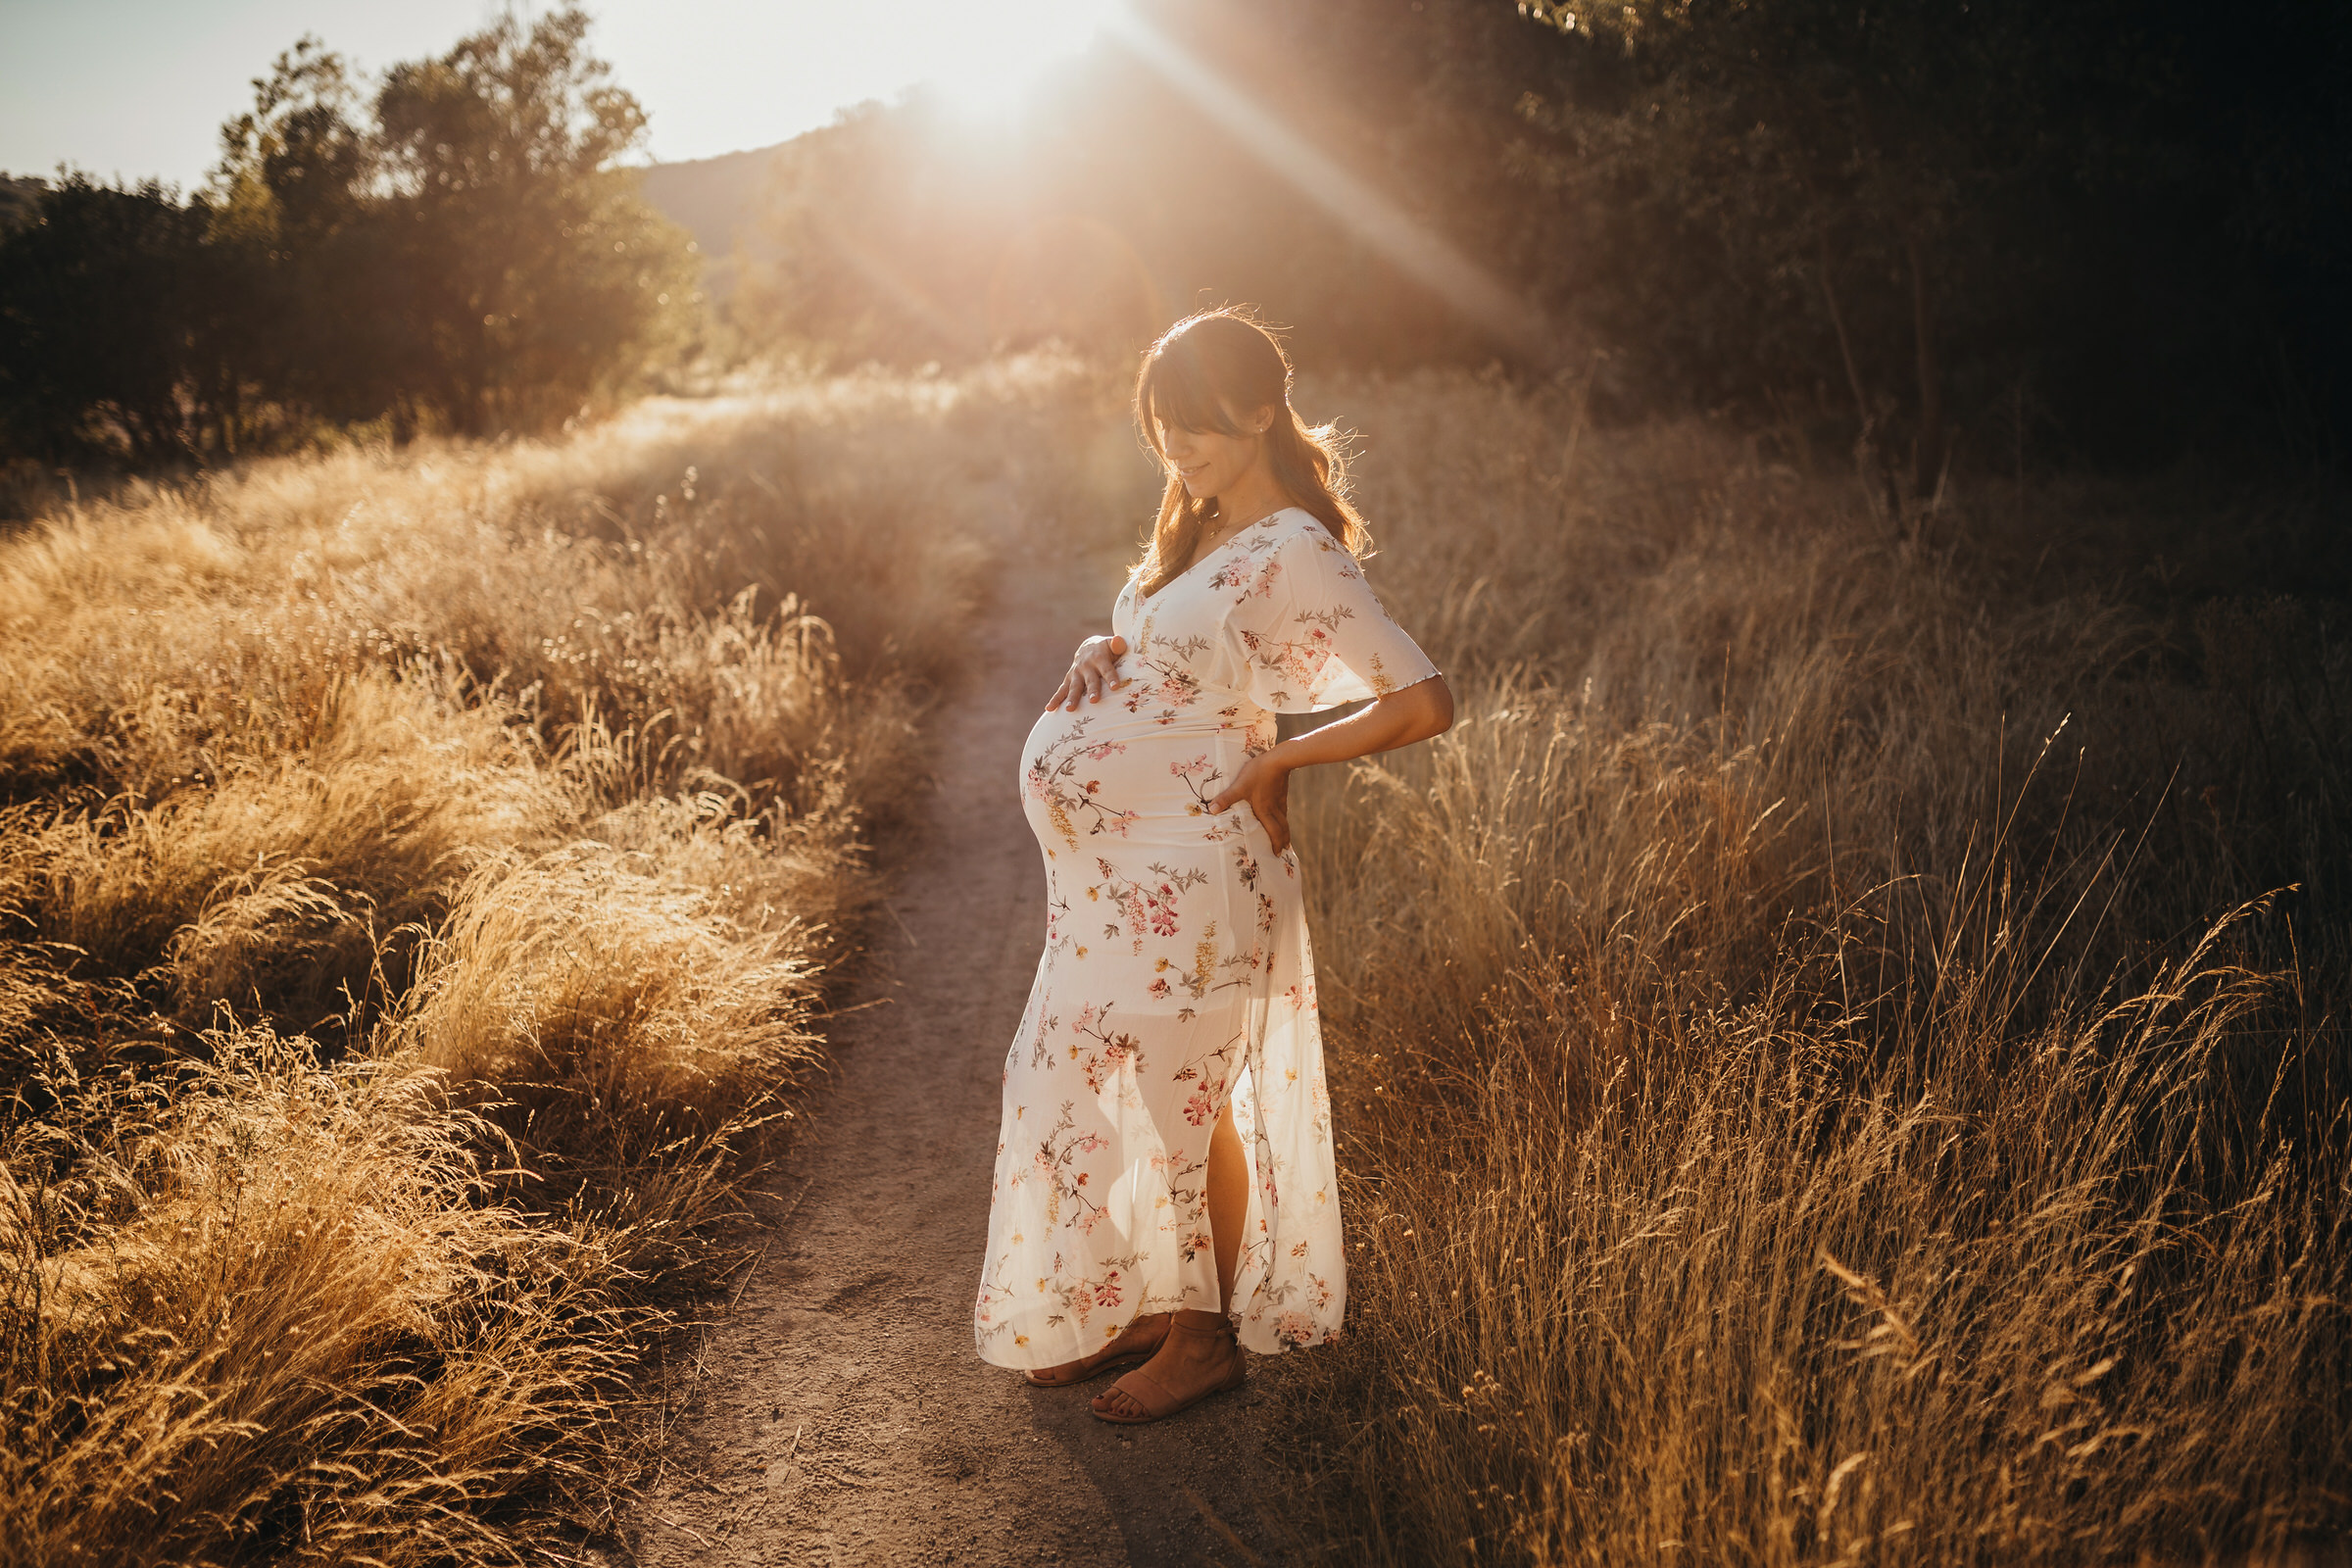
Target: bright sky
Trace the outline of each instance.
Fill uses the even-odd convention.
[[[219,124],[251,105],[251,80],[307,31],[366,72],[446,51],[456,40],[511,8],[497,0],[0,0],[0,172],[50,176],[62,161],[103,177],[155,175],[190,188],[216,161]],[[593,47],[651,114],[650,154],[669,162],[768,145],[829,122],[838,109],[929,80],[982,108],[1008,100],[1054,60],[1082,49],[1119,0],[590,0]],[[525,19],[552,9],[544,0],[514,0]]]

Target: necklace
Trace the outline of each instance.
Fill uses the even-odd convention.
[[[1239,523],[1212,538],[1206,537],[1197,546],[1187,569],[1250,528],[1294,505],[1286,500],[1260,515]]]
[[[1215,536],[1204,536],[1194,551],[1190,564],[1196,564],[1236,537],[1249,525],[1244,523]]]

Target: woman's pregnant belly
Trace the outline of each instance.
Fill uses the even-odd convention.
[[[1205,805],[1230,783],[1248,754],[1248,711],[1229,717],[1204,704],[1199,719],[1151,707],[1131,713],[1123,701],[1107,700],[1044,712],[1029,731],[1021,752],[1020,790],[1029,824],[1049,853],[1066,851],[1107,839],[1135,845],[1197,844],[1203,838]]]

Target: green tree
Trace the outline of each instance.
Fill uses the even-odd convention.
[[[212,178],[212,240],[247,281],[231,330],[245,383],[224,397],[256,392],[290,420],[359,421],[375,417],[402,402],[401,314],[384,306],[400,289],[388,253],[389,223],[380,188],[380,154],[371,128],[361,118],[366,105],[341,57],[307,36],[276,60],[270,76],[255,79],[256,107],[221,126],[222,157]]]
[[[1975,404],[2031,375],[2089,432],[2106,409],[2161,451],[2214,393],[2253,404],[2279,357],[2269,338],[2292,313],[2332,310],[2317,280],[2345,260],[2309,212],[2343,184],[2344,116],[2327,111],[2346,50],[2341,9],[2265,0],[2223,14],[2185,0],[1902,0],[1887,4],[1820,0],[1519,0],[1518,10],[1551,24],[1581,69],[1557,98],[1526,105],[1528,122],[1546,136],[1553,182],[1594,193],[1586,213],[1642,261],[1623,296],[1690,383],[1749,391],[1819,368],[1850,395],[1867,444],[1896,419],[1909,427],[1911,484],[1926,489],[1942,464],[1954,384]]]
[[[647,208],[620,158],[642,138],[645,114],[585,49],[586,15],[566,7],[526,27],[510,16],[436,60],[396,67],[368,96],[334,53],[305,37],[255,83],[255,107],[222,126],[222,158],[206,192],[186,203],[156,185],[116,190],[75,175],[55,188],[13,181],[0,236],[0,416],[10,446],[52,459],[109,451],[140,465],[222,457],[317,428],[390,417],[396,435],[429,424],[468,431],[543,423],[626,381],[693,311],[692,244]]]
[[[683,320],[694,283],[685,234],[647,209],[619,159],[642,139],[646,115],[586,49],[587,15],[567,6],[525,27],[511,14],[439,59],[394,67],[375,99],[381,175],[388,192],[384,231],[401,273],[394,308],[405,324],[403,380],[422,389],[450,423],[467,431],[545,419],[618,379]]]
[[[203,248],[207,213],[180,202],[154,181],[129,189],[99,184],[74,172],[42,195],[36,220],[0,239],[0,414],[14,446],[50,462],[64,461],[112,448],[146,466],[181,460],[204,449],[208,412],[190,393],[200,350],[193,321],[212,268]]]
[[[1944,375],[1938,307],[1948,270],[1946,244],[1987,187],[2024,176],[2046,139],[2037,95],[2022,85],[2039,43],[2000,0],[1983,4],[1853,6],[1827,0],[1775,0],[1754,4],[1653,0],[1591,10],[1571,0],[1526,0],[1520,9],[1617,48],[1631,67],[1633,98],[1569,122],[1580,149],[1619,177],[1637,177],[1645,196],[1721,261],[1731,310],[1786,310],[1809,292],[1830,328],[1867,445],[1891,399],[1877,378],[1895,328],[1885,288],[1863,289],[1860,276],[1899,280],[1908,318],[1913,485],[1932,486],[1944,454]]]

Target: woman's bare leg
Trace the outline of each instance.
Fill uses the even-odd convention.
[[[1211,1233],[1221,1306],[1230,1311],[1243,1231],[1247,1216],[1250,1175],[1228,1100],[1214,1127],[1208,1152],[1205,1201]]]

